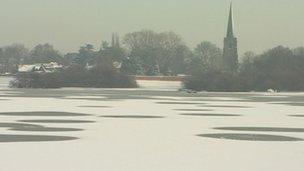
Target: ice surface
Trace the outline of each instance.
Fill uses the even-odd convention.
[[[297,171],[302,171],[304,167],[304,116],[304,106],[300,105],[304,100],[304,93],[204,93],[190,94],[176,91],[179,87],[178,83],[146,83],[139,89],[95,89],[73,88],[52,90],[8,89],[7,84],[9,78],[0,77],[0,165],[0,170],[7,171],[75,171],[125,170],[154,171],[184,170],[199,171],[205,170],[212,171],[284,171],[288,170]]]

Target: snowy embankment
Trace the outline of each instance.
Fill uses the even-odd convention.
[[[147,80],[137,80],[139,87],[138,89],[145,90],[154,90],[171,91],[176,91],[182,88],[182,82],[180,81],[165,81]],[[11,81],[12,79],[12,77],[0,77],[0,89],[5,89],[8,87],[10,79]]]
[[[0,76],[0,90],[3,89],[7,89],[9,85],[10,80],[12,80],[12,77],[4,76]]]
[[[180,81],[164,81],[146,80],[137,80],[137,82],[139,86],[140,89],[151,90],[160,90],[164,91],[165,90],[172,91],[176,91],[182,88],[182,82]]]

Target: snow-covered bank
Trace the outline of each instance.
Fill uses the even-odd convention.
[[[180,81],[164,81],[146,80],[137,80],[138,86],[139,84],[139,89],[148,90],[154,90],[171,91],[176,91],[181,88],[182,88],[182,82]],[[9,82],[14,78],[10,77],[6,77],[2,76],[4,77],[0,77],[0,89],[4,89],[8,88]]]
[[[137,80],[138,86],[139,84],[140,89],[153,90],[161,90],[176,91],[181,88],[182,88],[182,82],[180,81],[161,81],[145,80]]]
[[[12,80],[12,77],[4,76],[0,76],[0,89],[4,89],[8,88],[10,80]]]

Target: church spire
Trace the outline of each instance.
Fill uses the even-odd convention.
[[[227,32],[227,37],[234,37],[234,23],[233,16],[233,12],[232,1],[230,4],[230,9],[229,18]]]
[[[230,9],[227,33],[226,37],[224,39],[223,59],[223,64],[224,70],[231,72],[236,72],[238,68],[238,46],[237,39],[234,34],[233,12],[232,4],[231,2],[230,7]]]

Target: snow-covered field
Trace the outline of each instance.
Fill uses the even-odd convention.
[[[7,171],[99,171],[126,170],[189,171],[224,171],[303,171],[304,165],[304,93],[208,93],[190,94],[174,91],[179,86],[175,83],[160,85],[153,83],[151,87],[146,83],[140,89],[123,90],[74,88],[53,90],[38,90],[12,89],[6,88],[8,78],[0,77],[0,170]],[[170,86],[172,91],[162,91]]]

